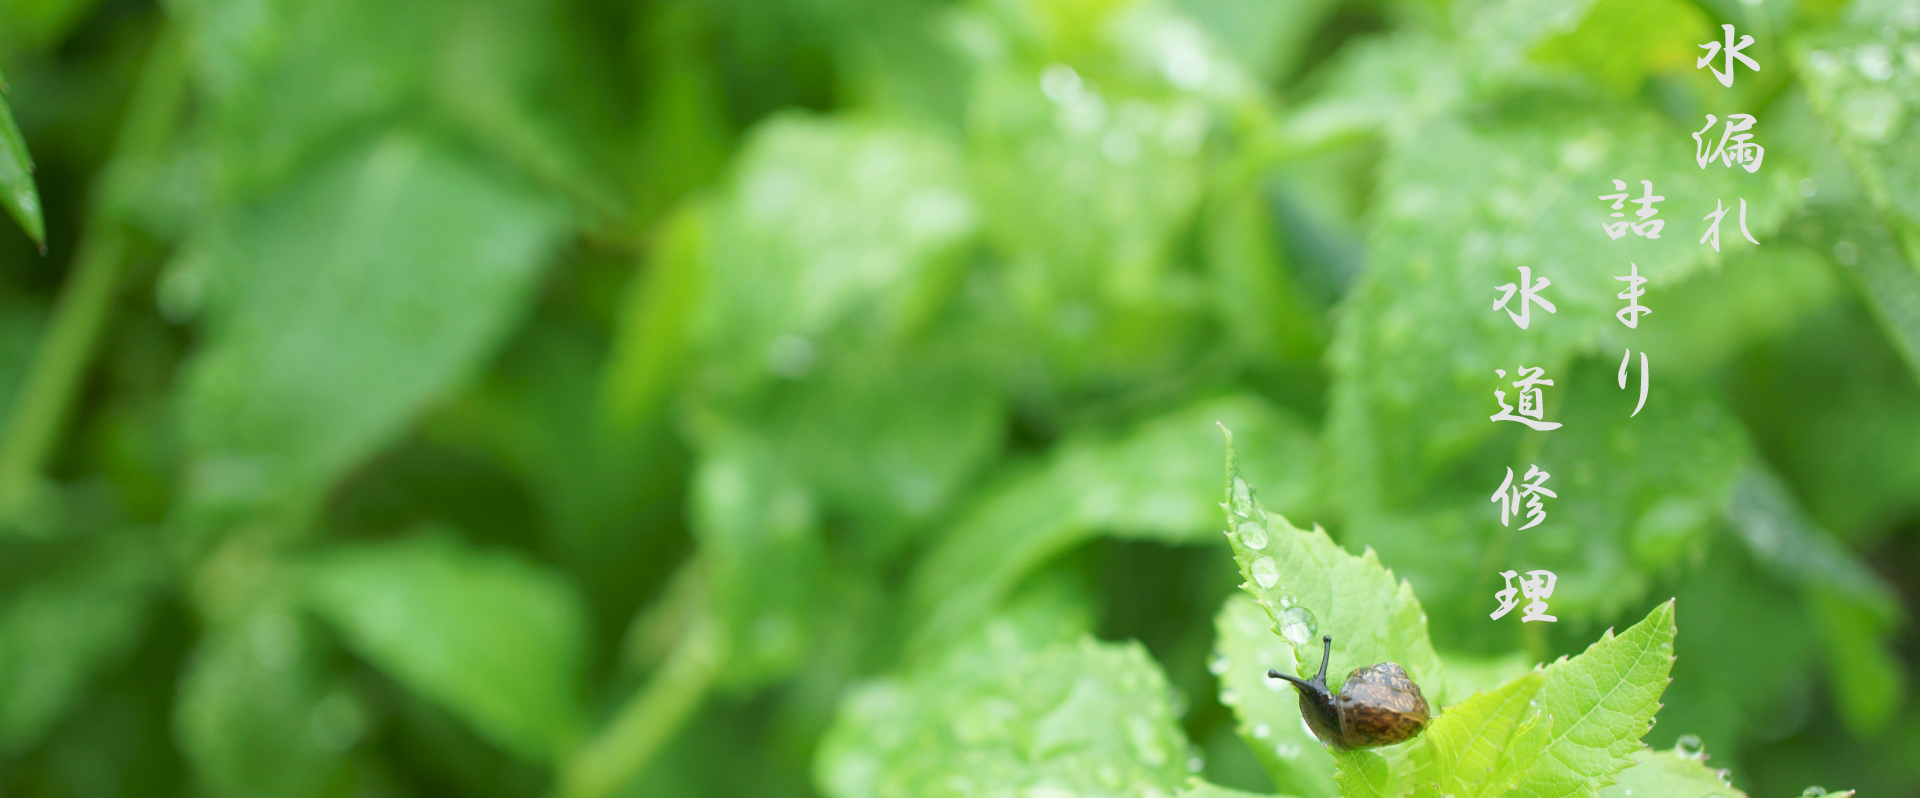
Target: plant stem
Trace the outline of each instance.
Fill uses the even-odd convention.
[[[688,629],[651,680],[632,696],[603,731],[570,758],[560,775],[559,798],[606,798],[639,774],[664,744],[668,743],[709,693],[725,653],[720,627],[710,614],[701,614]]]
[[[125,249],[125,235],[116,225],[108,224],[87,231],[75,256],[74,273],[62,290],[52,320],[41,339],[31,367],[15,398],[0,445],[0,507],[9,515],[22,509],[32,497],[39,473],[46,460],[111,305]]]
[[[115,154],[96,185],[68,281],[62,289],[53,314],[15,398],[0,437],[0,518],[16,518],[31,502],[39,484],[39,476],[58,439],[67,411],[111,311],[128,247],[128,231],[111,213],[111,202],[103,196],[115,185],[116,166],[129,158],[149,157],[160,149],[177,118],[184,94],[186,72],[182,46],[170,25],[161,29],[144,67],[118,137]]]

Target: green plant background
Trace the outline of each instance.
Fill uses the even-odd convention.
[[[1635,670],[1660,705],[1639,763],[1601,794],[1794,796],[1810,783],[1886,796],[1920,794],[1920,719],[1911,688],[1920,526],[1920,8],[1909,0],[550,0],[0,0],[0,202],[19,226],[0,233],[0,794],[31,796],[721,796],[1361,794],[1359,778],[1469,772],[1427,757],[1331,760],[1292,730],[1289,694],[1266,693],[1252,667],[1293,667],[1221,534],[1221,422],[1278,530],[1375,554],[1419,600],[1352,587],[1382,572],[1328,545],[1277,589],[1339,581],[1327,630],[1448,677],[1428,690],[1468,718],[1527,737],[1517,698],[1582,675],[1673,618],[1671,685]],[[1488,423],[1495,368],[1546,367],[1551,433]],[[1753,113],[1763,169],[1698,168],[1689,137],[1707,114]],[[1666,227],[1658,240],[1600,234],[1611,179],[1653,181]],[[1487,501],[1505,467],[1553,472],[1546,524],[1515,533]],[[1488,620],[1503,569],[1555,571],[1552,625]],[[1557,311],[1521,331],[1488,304],[1523,264],[1550,278]],[[1757,39],[1730,89],[1693,62],[1725,23]],[[1614,373],[1622,350],[1649,353],[1653,391],[1637,418]],[[1639,329],[1614,322],[1626,262],[1651,280]],[[1714,201],[1745,204],[1751,246],[1727,217],[1718,252],[1697,242]],[[1522,794],[1592,795],[1604,785],[1528,776]],[[1688,734],[1704,741],[1707,765],[1665,752]]]

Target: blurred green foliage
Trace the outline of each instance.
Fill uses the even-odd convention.
[[[1393,794],[1509,785],[1526,794],[1789,795],[1812,783],[1907,795],[1920,786],[1912,616],[1920,574],[1920,15],[1912,0],[1553,0],[0,0],[0,200],[17,226],[0,235],[0,793],[39,796],[708,796]],[[1330,757],[1308,737],[1262,669],[1311,669],[1267,613],[1300,601],[1336,639],[1338,669],[1397,659],[1451,712],[1421,745]],[[1240,471],[1265,500],[1271,573],[1242,537],[1221,537],[1219,422],[1235,430]],[[1759,173],[1696,166],[1686,144],[1706,114],[1752,113],[1767,156]],[[1533,463],[1554,474],[1548,522],[1522,533],[1496,524],[1487,497],[1503,468]],[[1495,368],[1545,367],[1550,434],[1487,423]],[[1610,180],[1653,180],[1667,225],[1660,239],[1596,237]],[[1552,625],[1487,621],[1504,569],[1555,571]],[[1524,265],[1550,278],[1558,312],[1521,331],[1486,303]],[[1724,23],[1756,38],[1731,89],[1693,63]],[[1638,417],[1613,372],[1622,349],[1650,352],[1654,388]],[[1754,247],[1724,222],[1719,252],[1696,243],[1708,203],[1745,201]],[[1651,280],[1639,329],[1613,324],[1625,262]],[[1535,749],[1558,769],[1515,770]]]

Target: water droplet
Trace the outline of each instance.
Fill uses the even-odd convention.
[[[1262,588],[1272,588],[1278,581],[1279,575],[1276,563],[1271,557],[1262,557],[1255,561],[1251,569],[1253,577]]]
[[[1676,741],[1674,752],[1679,756],[1690,759],[1701,760],[1705,758],[1703,742],[1697,735],[1687,734],[1679,737]]]
[[[1250,549],[1258,551],[1264,549],[1268,542],[1268,535],[1260,524],[1249,521],[1239,524],[1238,528],[1239,538],[1244,545]]]
[[[1317,630],[1317,619],[1311,611],[1304,607],[1292,607],[1281,613],[1281,634],[1284,638],[1297,645],[1304,645],[1313,640]]]
[[[1232,501],[1234,513],[1245,519],[1251,516],[1251,501],[1250,490],[1243,479],[1235,477],[1233,484]]]
[[[1291,759],[1300,756],[1302,749],[1299,744],[1290,741],[1280,743],[1276,745],[1275,750],[1276,755],[1282,758]]]
[[[1265,739],[1271,736],[1272,732],[1271,728],[1268,724],[1262,723],[1255,726],[1251,733],[1258,739]]]
[[[1231,662],[1225,655],[1218,652],[1215,652],[1213,657],[1208,664],[1208,671],[1217,676],[1225,674],[1231,667]]]
[[[1723,785],[1730,785],[1730,770],[1728,769],[1722,768],[1715,771],[1715,775],[1719,778]]]
[[[1802,798],[1820,798],[1828,794],[1826,789],[1820,786],[1814,785],[1806,788],[1801,794]]]
[[[1196,754],[1188,758],[1186,762],[1186,768],[1191,773],[1200,773],[1204,768],[1204,759]]]

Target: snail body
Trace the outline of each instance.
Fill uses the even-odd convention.
[[[1323,659],[1318,673],[1312,680],[1304,680],[1269,669],[1268,677],[1283,679],[1293,684],[1299,693],[1299,704],[1303,717],[1315,736],[1325,743],[1343,749],[1369,748],[1406,742],[1421,733],[1430,722],[1430,708],[1419,688],[1397,663],[1387,662],[1355,669],[1348,676],[1339,694],[1335,695],[1328,689],[1325,678],[1330,656],[1331,636],[1323,636]]]

